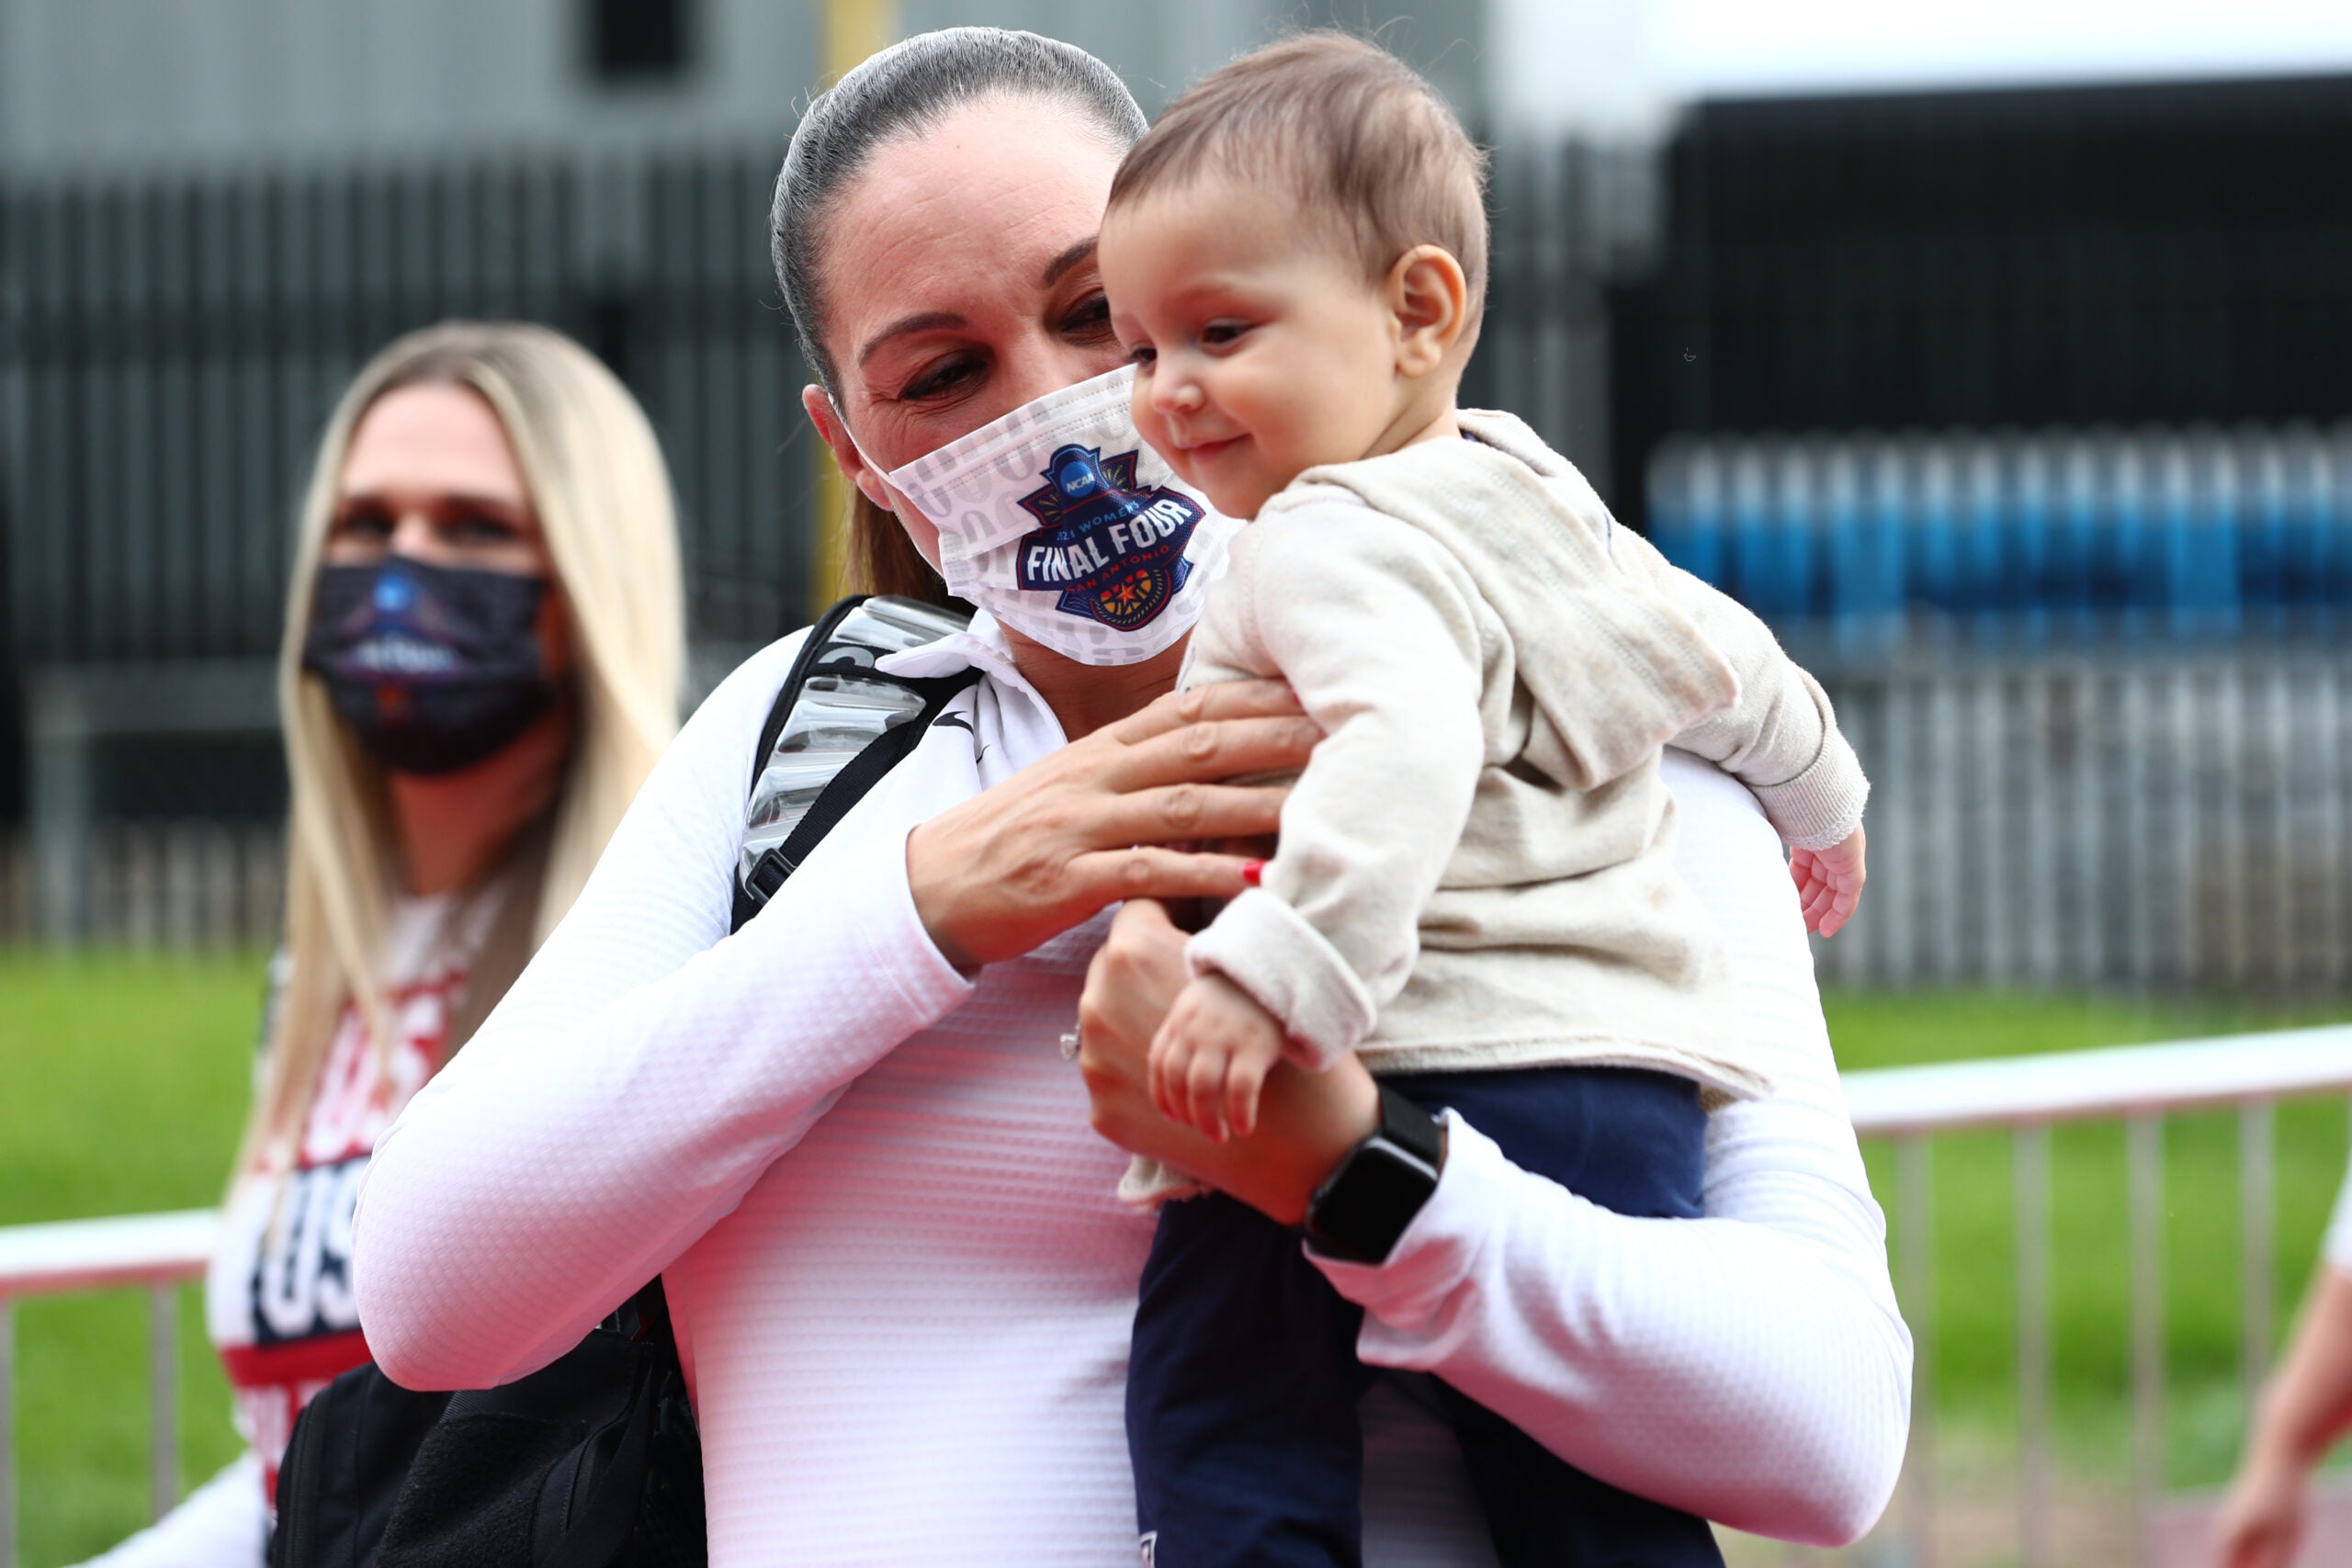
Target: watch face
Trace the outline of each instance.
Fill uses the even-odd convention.
[[[1403,1151],[1377,1140],[1360,1148],[1315,1208],[1312,1229],[1319,1248],[1363,1261],[1383,1262],[1435,1189],[1435,1173]]]

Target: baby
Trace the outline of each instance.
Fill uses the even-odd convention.
[[[1480,318],[1486,252],[1481,157],[1441,99],[1414,73],[1369,43],[1313,33],[1242,58],[1187,91],[1127,156],[1114,182],[1099,252],[1116,332],[1136,364],[1133,417],[1146,439],[1243,529],[1192,641],[1182,682],[1281,677],[1327,733],[1285,804],[1279,845],[1257,882],[1190,941],[1192,975],[1152,1047],[1149,1080],[1163,1111],[1219,1138],[1250,1132],[1264,1076],[1284,1055],[1315,1069],[1356,1051],[1391,1095],[1477,1127],[1515,1161],[1611,1210],[1647,1216],[1697,1216],[1706,1108],[1767,1088],[1743,1047],[1725,960],[1707,913],[1673,870],[1674,808],[1658,764],[1668,744],[1713,759],[1749,786],[1788,844],[1809,925],[1830,932],[1852,911],[1862,883],[1865,782],[1820,690],[1754,617],[1619,527],[1575,468],[1510,415],[1454,407]],[[1233,1201],[1210,1194],[1162,1204],[1133,1337],[1127,1421],[1148,1554],[1159,1564],[1357,1562],[1359,1315],[1303,1257],[1296,1235]],[[1586,1477],[1458,1392],[1438,1385],[1504,1562],[1721,1562],[1704,1523]],[[1139,1164],[1124,1190],[1147,1201],[1193,1190],[1175,1173]]]

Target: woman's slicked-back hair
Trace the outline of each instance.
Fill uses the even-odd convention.
[[[1099,130],[1109,146],[1123,152],[1145,133],[1147,121],[1130,91],[1109,66],[1075,46],[1030,33],[986,27],[958,27],[919,34],[873,54],[813,99],[796,130],[776,182],[770,220],[772,262],[805,359],[829,390],[836,389],[836,368],[824,346],[825,306],[820,281],[827,215],[842,192],[880,145],[900,136],[919,132],[968,104],[998,96],[1038,98],[1065,105]]]

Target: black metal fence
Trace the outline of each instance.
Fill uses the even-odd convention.
[[[357,364],[399,332],[449,316],[537,319],[576,334],[620,371],[648,407],[669,451],[685,524],[694,625],[702,637],[738,641],[774,635],[804,603],[808,444],[795,444],[801,367],[773,299],[761,223],[775,163],[764,152],[610,165],[527,160],[415,170],[0,190],[0,513],[6,520],[9,653],[21,664],[266,654],[276,643],[293,502],[326,410]]]
[[[613,365],[641,399],[663,441],[681,505],[692,633],[703,644],[756,644],[798,622],[809,595],[808,517],[816,449],[797,407],[805,376],[768,274],[762,221],[775,163],[767,152],[742,149],[617,163],[516,157],[434,167],[0,187],[0,823],[22,817],[25,681],[44,667],[266,658],[277,641],[294,508],[325,413],[356,367],[398,333],[449,316],[539,320],[571,333]],[[283,808],[276,750],[265,735],[186,739],[95,771],[99,818],[268,818]]]

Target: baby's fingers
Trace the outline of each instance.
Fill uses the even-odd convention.
[[[1194,1053],[1184,1079],[1185,1120],[1203,1134],[1221,1142],[1227,1141],[1230,1134],[1224,1115],[1223,1091],[1230,1062],[1222,1046],[1209,1045]]]
[[[1234,1135],[1246,1138],[1254,1132],[1256,1112],[1266,1072],[1264,1066],[1247,1056],[1237,1056],[1228,1067],[1225,1090],[1225,1113]]]
[[[1822,918],[1820,931],[1826,937],[1833,935],[1848,922],[1859,905],[1860,887],[1858,883],[1848,881],[1834,890],[1828,901],[1828,908]]]
[[[1151,1046],[1148,1060],[1148,1089],[1152,1105],[1163,1117],[1172,1121],[1184,1121],[1180,1088],[1190,1064],[1191,1049],[1174,1017],[1163,1021]]]
[[[1808,930],[1813,928],[1823,894],[1823,886],[1816,865],[1792,859],[1791,865],[1792,874],[1797,889],[1802,919]]]

